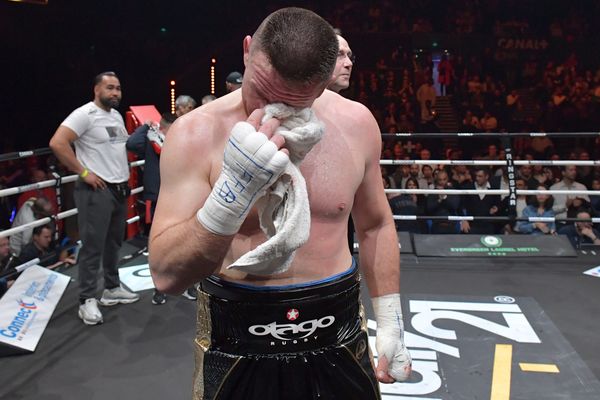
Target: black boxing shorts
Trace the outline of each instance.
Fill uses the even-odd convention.
[[[381,398],[372,363],[364,314],[359,299],[359,275],[355,264],[348,271],[324,280],[301,285],[266,287],[249,286],[225,281],[216,277],[205,279],[199,286],[197,336],[195,340],[196,366],[194,376],[194,400],[308,400],[315,399],[338,400],[375,400]]]

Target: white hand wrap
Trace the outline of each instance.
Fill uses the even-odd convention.
[[[379,359],[384,355],[388,361],[388,374],[397,381],[404,381],[408,379],[411,373],[412,365],[412,361],[409,353],[403,342],[403,324],[400,297],[398,293],[372,298],[372,302],[377,322],[376,343],[376,347]]]
[[[233,128],[229,139],[225,147],[222,171],[204,205],[197,213],[198,220],[207,230],[220,235],[233,235],[238,231],[253,205],[279,177],[284,171],[289,162],[289,157],[281,151],[262,133],[256,131],[252,125],[246,122],[238,122]]]

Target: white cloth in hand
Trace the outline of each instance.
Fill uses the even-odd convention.
[[[233,128],[229,139],[225,147],[222,171],[204,205],[197,213],[198,220],[204,227],[215,234],[230,235],[236,234],[255,202],[259,199],[284,171],[289,162],[289,157],[283,152],[278,150],[276,145],[261,132],[257,132],[253,126],[246,122],[238,122]]]
[[[266,106],[263,122],[271,118],[278,118],[282,123],[275,133],[285,137],[285,146],[289,151],[290,162],[283,173],[271,188],[257,203],[261,228],[269,239],[241,257],[228,267],[256,275],[269,275],[281,273],[287,270],[293,260],[296,250],[308,240],[310,229],[310,210],[305,180],[298,168],[303,159],[324,134],[324,125],[317,119],[311,108],[298,109],[279,103]]]

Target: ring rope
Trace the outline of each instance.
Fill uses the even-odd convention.
[[[585,222],[600,223],[600,218],[589,218],[585,219],[581,218],[562,218],[558,219],[554,217],[520,217],[512,218],[508,216],[432,216],[410,215],[393,215],[394,220],[408,221],[423,220],[450,221],[476,221],[480,220],[491,221],[517,221],[540,222]]]
[[[422,160],[396,160],[384,159],[380,161],[380,165],[463,165],[503,166],[507,165],[507,160]],[[555,166],[564,166],[568,165],[583,166],[596,166],[600,165],[600,160],[514,160],[513,165],[532,165]]]
[[[522,136],[537,137],[572,137],[576,135],[586,137],[600,137],[600,132],[487,132],[483,133],[465,132],[407,132],[385,133],[381,132],[381,136],[388,137],[388,136],[399,137],[421,137],[428,138],[451,137],[478,137],[482,138],[497,137],[518,137]]]
[[[0,198],[17,194],[32,190],[45,188],[52,187],[56,185],[57,180],[59,180],[63,183],[68,183],[73,182],[79,179],[79,175],[70,175],[62,177],[56,179],[52,179],[34,183],[0,190]],[[138,167],[144,165],[144,159],[139,161],[131,162],[129,167]]]
[[[0,162],[26,158],[33,156],[52,154],[51,148],[47,147],[45,148],[40,148],[32,150],[17,152],[15,152],[0,154]]]
[[[16,227],[0,231],[0,237],[6,237],[11,235],[17,233],[40,226],[45,225],[49,223],[54,220],[61,220],[72,216],[78,214],[78,208],[74,208],[48,217],[42,218]],[[143,191],[143,186],[131,190],[131,195],[139,193]],[[136,216],[127,220],[127,223],[130,224],[139,220],[139,216]]]
[[[480,194],[493,195],[509,195],[509,189],[427,189],[384,189],[385,193],[400,194],[435,194],[458,195],[476,195]],[[574,195],[600,195],[600,190],[524,190],[516,189],[516,195],[528,195],[547,194],[551,195],[555,194]]]

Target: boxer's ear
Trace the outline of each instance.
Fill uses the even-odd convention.
[[[252,40],[251,36],[248,35],[244,38],[243,43],[243,56],[244,64],[247,68],[247,66],[249,59],[250,51],[250,47]]]

